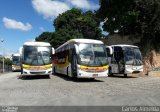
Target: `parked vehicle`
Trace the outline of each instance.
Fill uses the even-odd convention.
[[[109,59],[110,66],[109,69],[109,73],[110,75],[115,74],[124,74],[124,76],[127,76],[127,74],[138,73],[144,72],[143,71],[143,67],[142,56],[140,51],[138,47],[139,46],[127,45],[113,45],[111,46],[106,46],[107,53],[110,58]]]
[[[20,71],[21,70],[20,63],[20,54],[18,53],[14,53],[16,54],[12,54],[11,61],[12,59],[12,71]]]
[[[52,61],[51,57],[53,52],[54,54],[54,51],[50,44],[45,42],[26,42],[25,44],[24,42],[22,49],[20,51],[22,61],[21,70],[21,74],[25,76],[30,75],[48,75],[48,77],[51,73],[52,75]]]
[[[109,76],[108,75],[108,67],[109,67],[108,63],[106,50],[104,45],[102,41],[89,39],[71,39],[59,47],[55,50],[54,61],[53,60],[54,64],[53,68],[55,74],[56,73],[64,74],[70,77],[85,78],[105,77]]]

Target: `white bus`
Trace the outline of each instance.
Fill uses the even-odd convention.
[[[20,54],[18,53],[14,53],[16,54],[12,54],[11,61],[12,59],[12,71],[20,71],[21,70],[20,63],[21,63],[20,60]]]
[[[97,77],[107,77],[108,75],[108,67],[109,67],[108,63],[106,50],[104,45],[103,42],[99,41],[100,40],[84,39],[71,39],[56,49],[55,52],[53,60],[54,64],[53,69],[55,74],[56,73],[64,74],[70,77],[85,78],[91,78],[93,79]]]
[[[23,46],[20,51],[22,56],[21,55],[22,61],[21,70],[21,74],[25,76],[30,75],[45,75],[50,76],[48,75],[52,74],[52,58],[51,60],[52,53],[54,53],[53,49],[49,43],[43,42],[27,42],[23,44]]]
[[[143,71],[143,67],[142,56],[140,51],[138,47],[137,46],[129,45],[114,45],[110,46],[106,46],[107,54],[111,56],[108,57],[110,57],[109,62],[110,62],[109,73],[110,75],[115,74],[124,74],[125,78],[127,75],[127,74],[138,73],[142,73]]]

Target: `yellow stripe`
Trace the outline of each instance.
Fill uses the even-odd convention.
[[[52,66],[52,64],[45,65],[39,66],[34,66],[23,64],[23,68],[30,68],[34,67],[47,68],[51,68]]]
[[[23,68],[31,68],[31,66],[29,65],[23,64]]]
[[[83,66],[81,64],[80,69],[87,70],[104,70],[108,69],[109,66],[108,65],[99,67],[95,67]]]

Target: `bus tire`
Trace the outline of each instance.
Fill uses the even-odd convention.
[[[21,71],[20,69],[21,72],[21,76],[23,73],[23,69],[21,67]]]
[[[46,78],[50,79],[50,75],[46,75]]]
[[[44,77],[46,79],[50,79],[50,75],[42,75],[42,77]]]
[[[56,75],[56,71],[54,66],[53,71],[53,75]]]
[[[113,73],[111,73],[111,67],[109,67],[109,71],[108,75],[111,76],[113,76]]]
[[[124,77],[127,77],[127,74],[124,74]]]
[[[94,81],[96,79],[94,78],[90,78],[91,81]]]
[[[67,66],[67,75],[69,78],[68,68]]]

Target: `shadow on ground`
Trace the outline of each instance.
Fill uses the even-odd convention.
[[[132,75],[127,75],[126,77],[122,74],[116,74],[112,75],[109,75],[109,77],[116,78],[139,78],[139,77]]]
[[[59,77],[67,81],[79,82],[77,83],[82,82],[82,83],[85,82],[105,82],[101,80],[98,79],[100,78],[80,78],[72,77],[72,78],[62,74],[55,74],[55,76]]]
[[[22,75],[18,76],[18,79],[25,80],[32,80],[45,79],[50,79],[50,76],[41,75],[31,76],[20,76]]]

